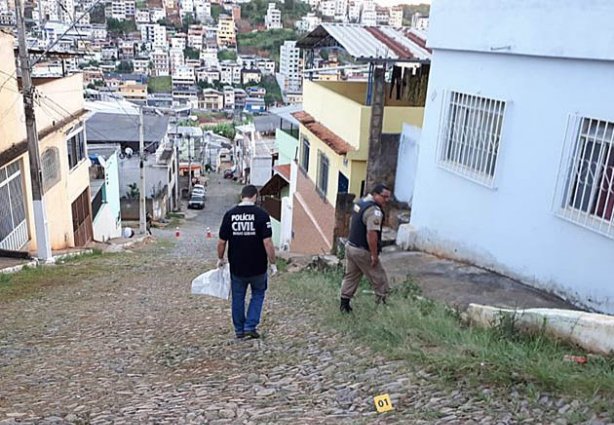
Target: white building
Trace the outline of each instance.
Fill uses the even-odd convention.
[[[164,48],[167,46],[166,35],[166,27],[158,24],[146,24],[141,26],[141,40],[146,43],[151,43],[154,48]]]
[[[161,49],[157,49],[152,51],[150,55],[150,59],[152,63],[154,76],[170,76],[170,66],[169,57],[167,52]]]
[[[194,13],[196,19],[202,22],[209,20],[211,17],[211,2],[207,0],[194,0]]]
[[[200,55],[200,59],[206,67],[218,67],[219,63],[217,52],[217,48],[213,47],[206,47],[201,50]]]
[[[132,60],[133,66],[133,72],[136,74],[142,74],[149,75],[150,71],[149,66],[150,60],[146,58],[136,58]]]
[[[136,4],[134,0],[112,0],[109,5],[110,9],[110,17],[114,19],[123,20],[129,19],[135,16],[136,10]]]
[[[169,51],[170,70],[172,75],[178,67],[185,65],[185,60],[183,50],[178,48],[170,48]]]
[[[223,88],[224,107],[224,109],[230,110],[234,109],[235,105],[235,92],[233,88],[229,86],[227,86]]]
[[[319,3],[319,9],[321,14],[325,17],[333,18],[335,16],[336,4],[335,0],[324,0]]]
[[[181,0],[180,3],[180,7],[182,19],[187,14],[192,14],[193,16],[194,10],[194,1],[192,0]]]
[[[194,73],[194,68],[187,66],[177,66],[172,74],[172,83],[174,84],[187,85],[191,85],[195,84],[196,80],[195,71]]]
[[[360,20],[360,18],[362,3],[358,1],[350,1],[348,5],[348,16],[349,22],[354,23],[358,23]]]
[[[429,26],[429,16],[425,16],[419,13],[415,13],[412,17],[412,21],[411,26],[419,30],[424,31],[428,30]]]
[[[395,28],[399,28],[403,26],[403,8],[398,6],[397,6],[390,8],[389,23],[389,25]]]
[[[419,152],[419,161],[410,229],[401,229],[399,241],[427,251],[464,260],[518,279],[532,286],[554,292],[591,309],[612,314],[614,307],[614,114],[613,108],[614,28],[611,24],[614,3],[603,0],[586,9],[585,0],[525,2],[503,0],[485,7],[480,0],[440,0],[432,4],[433,24],[429,30],[429,44],[433,52],[424,123]],[[569,30],[568,22],[573,22],[573,31]]]
[[[316,27],[322,23],[322,21],[315,13],[311,12],[294,23],[296,28],[300,32],[308,32],[313,31]]]
[[[302,86],[302,64],[300,56],[300,49],[296,45],[296,41],[285,41],[283,45],[280,48],[280,68],[279,73],[283,78],[284,84],[283,91],[300,91]]]
[[[146,10],[137,10],[135,14],[135,20],[137,24],[147,24],[151,22],[151,19],[150,12]]]
[[[276,3],[272,2],[268,4],[267,13],[265,17],[265,25],[267,30],[274,29],[282,29],[281,15],[281,11],[276,8]]]
[[[361,16],[361,20],[360,22],[362,25],[373,26],[377,25],[377,15],[376,6],[373,0],[365,0],[362,7]]]
[[[150,20],[152,23],[156,23],[160,20],[162,20],[166,18],[166,10],[163,8],[152,8],[149,10],[150,16]]]

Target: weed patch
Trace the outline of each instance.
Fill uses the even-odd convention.
[[[614,357],[594,357],[586,364],[580,365],[564,361],[565,354],[585,354],[581,349],[548,337],[542,332],[527,334],[519,331],[515,315],[501,315],[492,329],[484,329],[468,326],[460,320],[460,312],[421,296],[419,287],[410,281],[395,286],[388,305],[376,306],[365,282],[361,285],[353,301],[354,313],[350,315],[340,315],[338,305],[342,270],[318,272],[307,271],[285,276],[287,283],[279,286],[280,291],[285,292],[287,296],[309,301],[308,305],[315,310],[313,316],[321,318],[322,324],[342,331],[391,359],[405,359],[417,366],[437,374],[443,379],[473,385],[494,385],[503,389],[515,385],[558,394],[589,398],[595,395],[605,395],[614,393]]]

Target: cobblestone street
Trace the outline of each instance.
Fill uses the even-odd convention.
[[[308,306],[299,299],[288,300],[279,294],[278,285],[284,284],[283,276],[274,279],[265,304],[261,340],[234,341],[228,302],[190,295],[190,280],[212,266],[216,238],[207,239],[204,227],[210,226],[215,235],[223,210],[237,201],[238,184],[212,179],[206,209],[182,225],[180,237],[175,239],[174,229],[154,231],[158,242],[135,248],[134,252],[88,257],[58,266],[53,274],[38,276],[52,282],[18,297],[0,300],[0,423],[155,424],[190,424],[333,423],[356,424],[420,423],[495,424],[522,423],[569,423],[560,415],[583,409],[578,401],[553,399],[544,394],[533,402],[511,391],[506,396],[496,395],[488,388],[468,390],[441,385],[440,381],[402,361],[388,361],[340,335],[317,327]],[[389,392],[396,410],[385,414],[375,413],[372,397]],[[591,423],[606,423],[595,418]]]

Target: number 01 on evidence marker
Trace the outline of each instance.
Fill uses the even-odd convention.
[[[374,401],[377,412],[382,413],[392,410],[393,410],[393,407],[390,398],[388,394],[385,394],[374,397]]]

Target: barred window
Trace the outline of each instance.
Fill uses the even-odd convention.
[[[563,218],[611,237],[614,237],[614,122],[605,121],[586,117],[576,117],[577,122],[572,126],[571,139],[568,143],[569,147],[569,159],[562,165],[568,167],[559,175],[564,179],[562,203],[559,213]]]
[[[495,169],[501,136],[502,126],[506,102],[457,92],[451,92],[447,114],[443,113],[444,124],[442,128],[442,136],[440,154],[440,163],[443,167],[477,182],[491,186],[494,181]]]
[[[318,158],[318,165],[317,184],[317,188],[325,195],[327,194],[328,184],[329,164],[329,160],[325,154],[319,151]]]
[[[41,156],[42,171],[43,181],[43,187],[45,192],[47,191],[58,182],[60,181],[60,171],[59,150],[54,147],[45,150]]]

